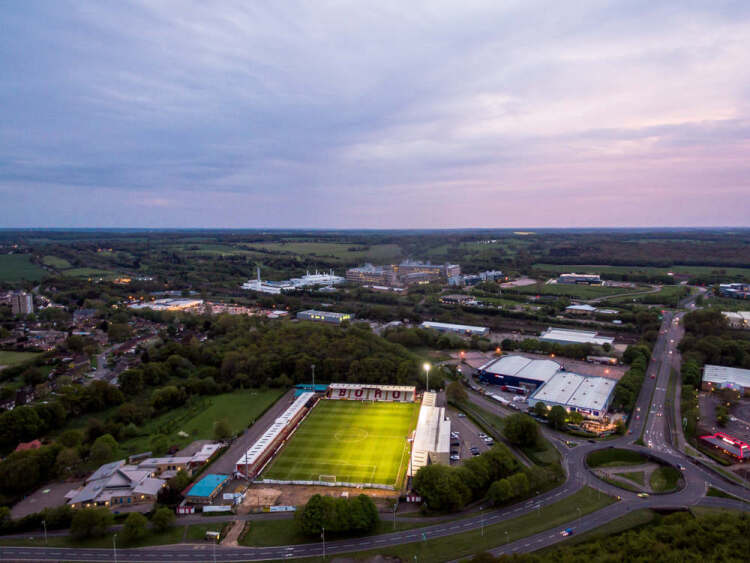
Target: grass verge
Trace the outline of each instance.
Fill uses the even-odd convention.
[[[607,449],[599,450],[593,452],[588,455],[586,461],[589,467],[611,467],[625,465],[638,465],[650,462],[646,457],[639,453],[634,451],[614,448]]]
[[[593,489],[587,487],[556,503],[544,507],[539,511],[535,510],[520,517],[484,527],[484,533],[479,529],[444,537],[349,554],[347,556],[357,560],[367,559],[378,554],[386,556],[399,557],[403,561],[446,561],[468,556],[553,528],[569,523],[574,519],[580,509],[582,515],[588,514],[616,502],[614,498],[604,495]],[[320,561],[319,557],[295,560],[310,563]]]
[[[639,484],[641,485],[645,485],[645,471],[636,471],[634,472],[630,472],[616,473],[615,475],[619,476]]]
[[[650,477],[650,487],[655,492],[666,492],[675,490],[681,477],[681,472],[673,467],[663,466],[653,471]]]

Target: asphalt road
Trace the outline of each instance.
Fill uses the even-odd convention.
[[[627,436],[593,444],[576,439],[578,446],[569,449],[564,442],[571,436],[543,427],[544,434],[560,452],[567,478],[564,484],[532,499],[458,520],[443,521],[427,527],[369,537],[326,542],[326,554],[335,554],[384,548],[394,545],[449,536],[517,517],[534,509],[559,501],[586,486],[591,486],[605,493],[623,499],[598,511],[581,517],[571,514],[571,520],[564,525],[503,545],[500,537],[493,554],[529,552],[563,541],[560,530],[570,527],[578,534],[594,529],[631,511],[642,508],[679,509],[697,505],[748,511],[749,505],[729,499],[704,496],[709,485],[750,502],[750,490],[733,483],[703,464],[696,462],[671,446],[671,434],[678,431],[665,411],[669,376],[672,367],[680,367],[676,349],[681,327],[673,322],[675,315],[666,312],[636,407],[641,416],[632,418]],[[317,556],[323,555],[322,541],[308,544],[258,548],[189,544],[133,549],[117,550],[116,560],[114,550],[60,548],[0,547],[0,560],[135,561],[164,562],[201,561],[247,561]],[[585,457],[592,451],[608,447],[626,448],[643,452],[675,467],[684,466],[685,488],[672,494],[653,495],[644,499],[597,479],[585,466]],[[470,399],[482,407],[502,415],[513,413],[480,393],[470,392]],[[634,444],[642,432],[649,447]],[[687,307],[694,301],[692,297],[684,302]]]

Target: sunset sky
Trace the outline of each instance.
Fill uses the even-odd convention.
[[[531,1],[261,2],[111,1],[47,1],[0,2],[0,227],[227,227],[356,228],[694,226],[750,226],[750,1],[535,2]]]

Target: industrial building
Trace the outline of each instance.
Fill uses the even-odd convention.
[[[546,382],[562,369],[561,365],[551,360],[530,359],[519,355],[509,355],[494,359],[478,368],[479,380],[492,384],[522,388],[529,390],[535,389]]]
[[[460,275],[460,266],[455,264],[436,264],[407,260],[397,265],[393,264],[381,266],[375,266],[369,263],[359,267],[347,269],[346,280],[354,283],[393,286],[405,286],[429,282],[441,279],[447,279]]]
[[[572,284],[595,285],[601,285],[603,282],[598,274],[586,274],[568,273],[566,274],[561,274],[557,279],[557,283],[562,284]]]
[[[167,298],[163,299],[158,299],[150,302],[136,303],[129,305],[129,308],[136,309],[144,309],[148,308],[157,311],[188,311],[197,309],[203,305],[203,300],[199,299],[183,298]]]
[[[587,417],[599,419],[604,417],[612,399],[616,381],[610,378],[580,375],[569,372],[559,371],[529,396],[528,403],[532,408],[540,401],[548,407],[561,406],[569,412],[578,412]]]
[[[248,281],[241,285],[242,289],[250,290],[262,293],[273,294],[280,294],[284,292],[289,292],[310,287],[328,287],[343,283],[347,280],[340,276],[336,276],[332,270],[327,273],[321,273],[317,271],[313,274],[307,272],[304,276],[283,281],[262,281],[260,275],[260,268],[258,268],[256,279]]]
[[[325,322],[333,324],[340,324],[345,321],[349,321],[354,318],[354,314],[314,310],[306,310],[297,313],[297,319],[302,320],[306,320],[320,322]]]
[[[724,366],[712,365],[706,364],[703,369],[702,386],[703,391],[710,391],[718,389],[728,388],[733,389],[745,395],[750,395],[750,370]]]
[[[459,275],[448,277],[448,284],[452,286],[473,286],[486,281],[497,281],[503,278],[503,272],[501,271],[491,270],[493,271],[485,271],[477,274]]]
[[[589,344],[599,346],[606,344],[614,345],[614,337],[609,337],[599,336],[598,333],[591,331],[583,331],[550,327],[540,335],[539,340],[543,342],[557,343],[565,345],[576,344]]]
[[[441,332],[451,332],[464,335],[477,335],[484,336],[488,335],[490,331],[488,327],[484,327],[464,325],[426,321],[419,326],[425,329],[432,329]]]
[[[736,312],[722,312],[722,314],[727,321],[728,325],[732,328],[745,329],[750,329],[750,312],[746,311],[740,311]]]
[[[28,315],[34,313],[34,308],[33,297],[31,294],[20,291],[12,293],[10,299],[12,315]]]
[[[414,437],[408,475],[412,476],[416,474],[420,468],[430,464],[450,464],[450,438],[451,426],[450,419],[445,416],[445,407],[436,407],[436,392],[424,392],[418,420]]]
[[[731,283],[729,284],[720,284],[719,289],[719,294],[724,297],[739,299],[750,299],[750,284],[742,283]]]

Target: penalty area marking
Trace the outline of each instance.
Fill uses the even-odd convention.
[[[366,439],[370,435],[367,431],[361,428],[355,428],[348,429],[339,431],[334,434],[334,438],[340,442],[349,443],[354,443],[362,441]]]

